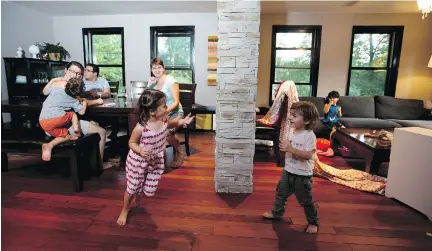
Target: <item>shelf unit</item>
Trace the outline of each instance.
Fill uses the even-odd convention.
[[[64,76],[64,72],[65,66],[70,62],[27,58],[8,58],[3,58],[5,64],[6,76],[9,100],[33,98],[39,99],[43,99],[45,98],[42,92],[43,87],[53,78]]]

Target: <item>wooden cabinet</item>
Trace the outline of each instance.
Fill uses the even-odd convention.
[[[45,98],[41,92],[42,88],[48,83],[50,79],[63,76],[65,67],[69,62],[47,60],[27,58],[3,58],[5,65],[7,86],[8,88],[8,95],[10,100],[30,98]]]

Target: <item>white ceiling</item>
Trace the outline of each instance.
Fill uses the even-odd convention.
[[[53,16],[76,16],[99,15],[111,15],[134,14],[165,13],[209,13],[216,12],[216,1],[169,1],[165,0],[151,1],[91,1],[79,0],[77,1],[16,1],[15,3],[40,12]]]
[[[93,1],[77,0],[75,1],[14,1],[15,3],[40,12],[45,13],[51,16],[71,16],[94,15],[111,15],[134,14],[163,13],[209,13],[216,12],[217,9],[215,0],[189,1],[179,0],[175,1],[171,0],[145,1]],[[419,13],[415,0],[395,1],[294,1],[284,1],[280,0],[274,1],[266,0],[262,0],[262,13],[266,14],[296,12],[311,12],[318,13],[322,12],[329,13]]]
[[[297,12],[334,13],[419,13],[416,2],[415,0],[403,1],[390,1],[385,1],[274,1],[264,2],[262,5],[262,12],[266,14],[277,13]]]

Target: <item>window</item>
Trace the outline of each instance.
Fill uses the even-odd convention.
[[[120,83],[119,87],[124,86],[125,77],[124,48],[124,35],[123,28],[83,28],[84,60],[85,64],[92,63],[98,65],[100,69],[99,76],[106,79],[108,81],[117,81]]]
[[[159,57],[163,60],[167,74],[168,74],[176,78],[179,83],[195,83],[194,72],[194,26],[170,26],[168,27],[150,27],[151,43],[151,58]]]
[[[316,96],[318,76],[321,33],[321,26],[297,26],[273,25],[272,38],[271,82],[270,95],[270,105],[272,102],[278,86],[282,81],[291,80],[295,82],[300,96]]]
[[[347,87],[347,95],[356,96],[368,96],[381,95],[394,96],[395,94],[398,70],[401,48],[403,32],[404,27],[400,26],[386,27],[362,26],[354,26],[352,36],[351,53]]]

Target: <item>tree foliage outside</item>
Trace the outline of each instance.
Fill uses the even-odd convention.
[[[119,90],[123,88],[124,82],[123,78],[122,57],[122,49],[121,34],[111,34],[109,35],[92,35],[93,57],[93,63],[97,65],[118,65],[116,66],[100,66],[100,71],[99,76],[109,81],[119,81]]]
[[[350,75],[349,95],[354,96],[363,96],[384,95],[385,89],[385,84],[387,72],[387,63],[390,41],[390,34],[354,34],[354,38],[352,52],[352,59],[351,63],[352,69]],[[381,67],[377,69],[356,69],[356,67]]]
[[[276,33],[276,47],[275,74],[275,78],[272,87],[272,98],[273,100],[277,89],[280,82],[288,80],[295,81],[299,96],[310,96],[311,94],[310,72],[312,47],[312,33],[304,33],[290,32],[288,33]]]
[[[168,75],[172,76],[180,83],[192,83],[191,53],[191,41],[192,37],[188,36],[182,37],[158,37],[158,43],[157,54],[163,61]]]
[[[384,95],[387,70],[387,64],[390,42],[390,34],[355,34],[354,36],[350,78],[349,95],[354,96],[363,96]],[[310,96],[311,90],[310,73],[312,46],[312,33],[276,33],[276,40],[275,81],[272,86],[272,93],[273,99],[280,81],[291,80],[295,82],[300,96]],[[308,85],[300,85],[302,84],[310,84]],[[374,67],[370,69],[367,68]]]

